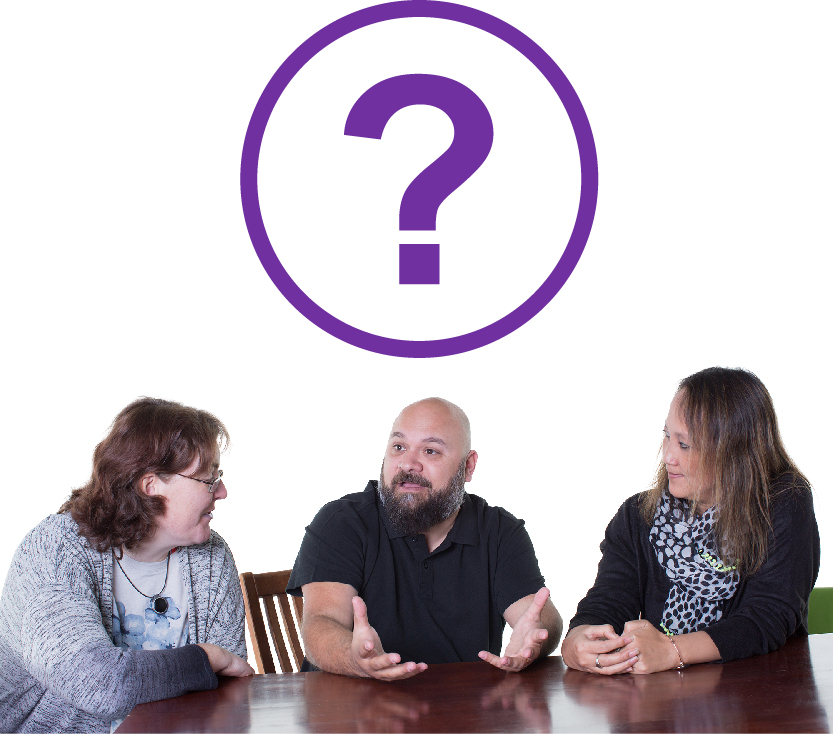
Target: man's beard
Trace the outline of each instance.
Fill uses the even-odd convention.
[[[428,529],[449,518],[461,505],[465,496],[466,457],[464,457],[457,470],[444,489],[435,490],[427,479],[418,474],[408,473],[400,470],[393,478],[390,487],[384,483],[384,465],[379,479],[378,491],[390,523],[397,532],[406,535],[424,534]],[[422,494],[404,493],[396,494],[395,487],[402,482],[418,484],[430,490],[426,498]]]

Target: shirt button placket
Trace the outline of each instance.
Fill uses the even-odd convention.
[[[432,565],[430,560],[424,560],[421,564],[421,568],[419,572],[420,584],[420,596],[423,598],[432,598]]]

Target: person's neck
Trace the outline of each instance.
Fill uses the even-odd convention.
[[[453,526],[460,509],[459,506],[447,519],[428,529],[425,533],[425,537],[429,552],[432,552],[441,545],[450,530]]]
[[[157,562],[166,560],[170,551],[172,550],[171,546],[166,544],[154,543],[150,541],[146,541],[128,550],[123,548],[125,554],[132,559],[140,562],[147,563]]]

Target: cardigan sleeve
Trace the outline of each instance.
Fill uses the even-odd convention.
[[[203,650],[193,645],[169,650],[149,651],[125,650],[115,645],[105,629],[97,594],[98,580],[89,558],[89,551],[75,535],[49,518],[26,537],[16,552],[3,595],[3,604],[13,604],[22,612],[15,643],[26,671],[43,686],[49,695],[69,703],[74,707],[106,721],[124,717],[136,704],[173,697],[189,691],[215,688],[218,681]]]
[[[819,535],[810,489],[804,485],[782,492],[774,501],[772,511],[772,530],[768,537],[767,554],[762,567],[753,575],[743,580],[741,587],[727,606],[723,618],[705,630],[715,643],[724,662],[735,659],[771,652],[783,645],[787,638],[800,629],[806,631],[808,598],[818,574],[820,553]]]
[[[570,622],[570,628],[586,624],[596,625],[611,624],[619,634],[626,622],[641,617],[644,579],[639,567],[639,524],[641,520],[638,507],[638,494],[627,500],[620,508],[607,527],[604,539],[599,546],[603,556],[599,563],[596,579],[593,586],[579,603],[574,617]]]
[[[204,634],[198,634],[198,641],[212,643],[224,648],[246,660],[247,654],[245,639],[245,609],[238,572],[231,550],[220,535],[212,531],[208,549],[210,556],[207,563],[201,563],[191,572],[196,576],[192,580],[195,595],[206,598],[207,616]],[[197,603],[198,608],[203,606]]]

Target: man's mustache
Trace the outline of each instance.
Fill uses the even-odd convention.
[[[391,486],[394,487],[399,484],[406,483],[416,484],[429,489],[433,489],[431,482],[421,475],[400,470],[391,480]]]

